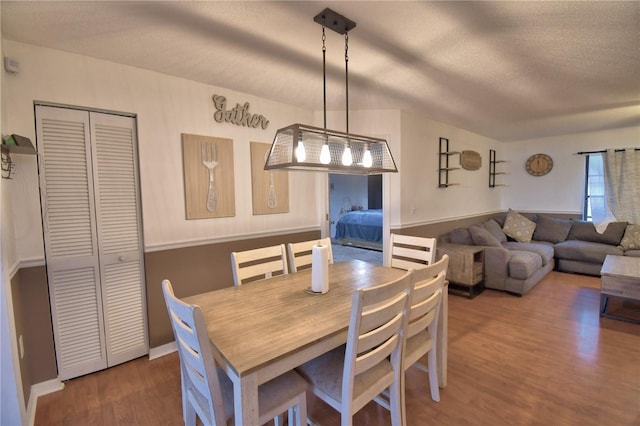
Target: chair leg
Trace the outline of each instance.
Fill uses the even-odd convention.
[[[181,368],[181,391],[183,415],[183,419],[186,423],[188,415],[188,407],[186,387],[185,376],[182,367]]]
[[[196,426],[197,417],[196,412],[193,406],[188,402],[185,403],[184,412],[184,418],[185,426]]]
[[[405,388],[406,376],[406,372],[403,371],[401,374],[401,379],[402,381],[400,385],[400,412],[402,424],[404,426],[406,426],[406,405],[405,403],[406,399]]]
[[[403,425],[403,405],[404,400],[402,394],[402,386],[397,379],[390,387],[390,404],[391,410],[390,410],[392,426],[399,426]]]
[[[294,423],[298,426],[305,426],[307,423],[307,413],[306,396],[306,392],[299,396],[298,404],[295,408],[295,416],[296,422]],[[290,422],[291,425],[291,419]],[[292,418],[294,417],[289,417]]]
[[[282,414],[278,414],[274,419],[274,426],[284,426],[284,415]],[[289,422],[290,424],[290,419]]]
[[[437,359],[437,352],[435,346],[428,352],[428,367],[429,373],[428,373],[430,385],[431,396],[433,401],[438,402],[440,401],[439,388],[438,380]]]

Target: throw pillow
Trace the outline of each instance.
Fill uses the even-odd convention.
[[[502,227],[494,220],[492,219],[484,223],[485,229],[493,235],[500,243],[507,242],[507,238],[502,229]]]
[[[465,228],[456,228],[450,232],[449,238],[451,243],[455,244],[468,245],[475,245],[471,237],[469,230]]]
[[[640,249],[640,225],[635,225],[629,224],[626,228],[625,233],[620,243],[619,249],[627,250],[636,250]]]
[[[542,215],[539,215],[537,221],[535,230],[533,236],[533,240],[540,241],[544,241],[554,243],[559,243],[565,241],[568,235],[572,225],[571,220],[550,217]]]
[[[504,233],[508,236],[519,242],[530,242],[534,231],[536,227],[536,223],[528,219],[519,213],[509,209],[503,229]]]
[[[483,246],[502,247],[501,243],[488,231],[481,225],[477,224],[469,227],[469,232],[475,245],[479,246]]]

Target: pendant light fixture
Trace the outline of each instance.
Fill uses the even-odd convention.
[[[348,80],[348,32],[357,26],[354,22],[332,10],[327,8],[314,17],[314,21],[322,26],[323,81],[324,129],[302,124],[292,124],[277,131],[264,167],[265,170],[280,169],[327,172],[332,173],[373,175],[388,172],[397,172],[397,168],[385,139],[359,135],[349,133]],[[328,130],[326,124],[326,64],[325,27],[345,36],[345,73],[346,95],[346,132]]]

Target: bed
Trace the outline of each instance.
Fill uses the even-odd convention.
[[[383,233],[382,222],[382,209],[371,209],[369,210],[361,210],[351,211],[342,216],[337,222],[335,239],[341,244],[377,250],[382,250]]]

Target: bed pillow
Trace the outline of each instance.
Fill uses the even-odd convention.
[[[477,224],[469,227],[469,231],[472,239],[476,246],[483,246],[502,247],[501,243],[488,231],[481,225]]]
[[[485,229],[491,233],[500,243],[507,242],[507,238],[502,229],[502,227],[494,220],[492,219],[484,223],[484,225]]]
[[[465,228],[456,228],[450,232],[449,238],[451,243],[455,244],[468,245],[475,245],[471,237],[469,230]]]
[[[620,243],[619,249],[627,250],[636,250],[640,249],[640,225],[629,224],[626,228],[625,233]]]
[[[544,241],[554,243],[559,243],[565,241],[568,235],[572,225],[571,221],[568,219],[562,219],[539,215],[537,221],[533,236],[533,240],[540,241]]]
[[[530,242],[537,224],[524,216],[510,209],[509,209],[504,225],[503,230],[506,235],[519,242]]]

